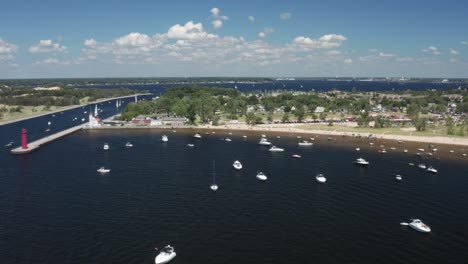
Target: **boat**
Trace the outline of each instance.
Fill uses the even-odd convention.
[[[434,155],[430,152],[426,153],[429,155],[427,156],[431,156]]]
[[[273,144],[267,140],[268,139],[262,137],[259,142],[258,144],[260,145],[269,146]]]
[[[176,257],[176,253],[173,247],[169,245],[168,245],[163,248],[163,249],[155,258],[155,264],[162,264],[170,262],[170,261]]]
[[[283,148],[279,148],[275,146],[273,146],[268,150],[271,152],[282,152],[285,150]]]
[[[261,136],[262,138],[266,138],[266,135],[262,134]]]
[[[390,147],[391,150],[396,150],[396,148],[394,147]]]
[[[373,142],[369,142],[369,145],[374,145],[374,143]]]
[[[356,159],[355,163],[358,165],[362,165],[366,166],[369,165],[369,162],[362,158],[357,158],[359,159]]]
[[[330,137],[327,138],[328,142],[329,141],[333,139]]]
[[[417,151],[424,152],[425,150],[421,148],[418,148]]]
[[[201,135],[198,133],[197,133],[192,137],[199,139],[201,139]]]
[[[426,165],[424,164],[420,164],[417,166],[421,169],[426,169]]]
[[[357,148],[354,150],[359,151],[360,151],[360,148]]]
[[[436,148],[433,148],[432,151],[435,152],[439,149]]]
[[[258,172],[256,176],[256,178],[262,181],[266,181],[267,180],[267,176],[262,172]]]
[[[431,231],[430,227],[423,223],[421,220],[417,219],[411,219],[411,222],[409,223],[400,223],[400,225],[408,226],[420,232],[427,233],[431,232]]]
[[[228,142],[229,142],[233,141],[229,138],[225,138],[224,140]]]
[[[295,158],[301,158],[301,156],[297,154],[293,154],[292,157]]]
[[[303,141],[298,143],[299,146],[311,146],[314,144],[311,142],[309,142],[306,140]]]
[[[215,182],[215,161],[213,161],[213,182],[211,186],[210,185],[211,190],[216,191],[218,190],[218,186]]]
[[[234,169],[239,170],[241,170],[243,167],[241,163],[237,160],[233,163],[233,165]]]
[[[427,168],[428,173],[429,172],[436,173],[438,172],[434,167],[430,166]]]
[[[162,138],[162,142],[168,142],[168,138],[167,135],[163,135]]]
[[[110,171],[110,169],[106,169],[105,167],[102,167],[98,169],[97,172],[104,174],[105,173],[109,173]]]
[[[454,153],[454,150],[450,150],[449,153]]]
[[[103,149],[105,150],[109,150],[109,146],[108,143],[104,143]]]
[[[245,135],[241,136],[244,138],[247,138],[247,136]]]
[[[51,122],[49,120],[47,124],[50,126],[51,124]]]
[[[460,156],[465,157],[468,155],[465,153],[464,153]]]
[[[297,139],[301,139],[301,136],[297,136]]]
[[[410,166],[414,166],[414,163],[409,163]]]
[[[194,144],[188,143],[190,144],[187,144],[188,147],[194,147]]]
[[[317,174],[315,178],[316,178],[317,182],[321,183],[325,183],[326,181],[326,179],[324,175],[322,174]]]
[[[395,180],[401,181],[402,180],[402,176],[398,174],[397,174],[395,178],[397,179]]]
[[[404,142],[402,140],[398,140],[398,144],[402,144]]]
[[[6,147],[9,147],[13,145],[15,143],[12,141],[8,143],[4,146]]]
[[[409,151],[406,149],[404,149],[403,152],[406,153]]]
[[[311,137],[310,140],[314,141],[316,139],[313,137]]]
[[[133,144],[129,142],[128,142],[124,145],[128,148],[133,147]]]

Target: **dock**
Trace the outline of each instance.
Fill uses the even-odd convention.
[[[87,124],[83,124],[76,126],[62,131],[54,134],[35,141],[33,142],[28,143],[28,147],[24,150],[21,146],[13,149],[11,151],[12,154],[26,154],[38,149],[43,145],[65,136],[71,134],[84,128]]]

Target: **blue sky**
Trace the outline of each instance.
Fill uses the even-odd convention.
[[[463,1],[382,1],[357,0],[353,1],[298,1],[223,1],[219,0],[207,1],[164,0],[160,1],[60,1],[54,0],[32,1],[15,0],[2,3],[2,14],[0,18],[0,78],[128,77],[201,76],[278,76],[317,77],[321,76],[456,77],[468,78],[468,4]]]

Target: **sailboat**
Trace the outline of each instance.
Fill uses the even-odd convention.
[[[95,106],[94,115],[95,117],[98,116],[98,112],[97,103]]]
[[[215,182],[215,161],[213,161],[213,182],[211,186],[210,187],[213,191],[217,191],[218,187],[216,183]]]

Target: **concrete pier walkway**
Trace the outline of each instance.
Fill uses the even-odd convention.
[[[11,151],[12,154],[24,154],[29,153],[35,150],[39,149],[39,147],[62,137],[80,130],[84,128],[87,124],[86,122],[86,124],[82,124],[62,131],[57,133],[38,140],[33,142],[28,143],[28,148],[24,149],[21,146],[13,149]]]

